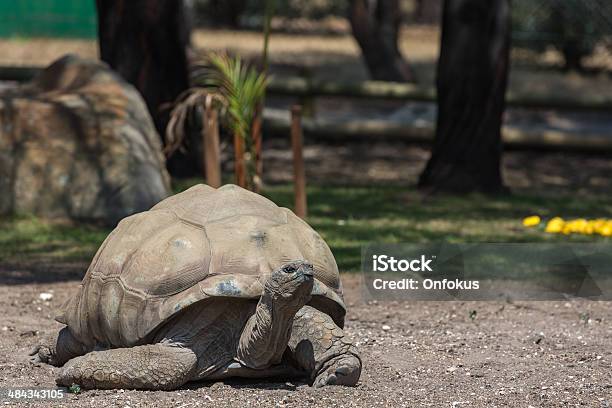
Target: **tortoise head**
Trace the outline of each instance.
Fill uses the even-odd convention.
[[[303,260],[297,260],[285,264],[271,274],[265,285],[265,292],[271,293],[274,298],[292,303],[298,303],[302,304],[310,298],[314,282],[314,271],[313,266],[310,262]]]

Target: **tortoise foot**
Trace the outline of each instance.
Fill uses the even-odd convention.
[[[352,386],[356,385],[360,377],[362,365],[357,348],[352,343],[341,328],[336,325],[330,316],[310,306],[304,306],[296,315],[292,329],[291,338],[288,345],[292,357],[302,369],[310,373],[312,385],[318,387],[329,385],[339,385]]]
[[[352,386],[356,385],[360,377],[361,369],[361,361],[355,356],[350,354],[340,356],[333,359],[329,362],[329,366],[322,371],[316,378],[313,384],[314,387],[320,387],[328,385],[337,385]]]

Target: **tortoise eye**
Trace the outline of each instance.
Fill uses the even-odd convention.
[[[288,265],[283,268],[285,273],[294,273],[296,271],[296,267],[292,265]]]

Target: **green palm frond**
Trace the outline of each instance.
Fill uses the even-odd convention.
[[[229,115],[228,126],[234,133],[244,138],[249,138],[252,125],[258,106],[264,98],[268,79],[266,75],[247,65],[238,57],[232,58],[225,54],[212,54],[207,58],[208,66],[202,76],[201,81],[206,88],[224,97]]]

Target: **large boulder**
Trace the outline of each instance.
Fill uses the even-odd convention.
[[[129,214],[146,210],[170,194],[170,180],[166,170],[161,143],[145,104],[138,92],[102,63],[66,55],[48,67],[29,84],[0,92],[0,214],[31,213],[43,216],[101,221],[111,225]]]

